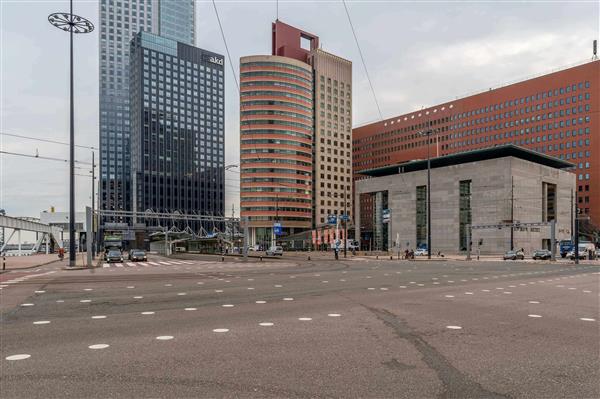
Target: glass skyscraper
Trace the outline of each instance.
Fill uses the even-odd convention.
[[[224,59],[221,55],[166,38],[146,32],[139,32],[131,42],[130,73],[132,200],[133,211],[178,212],[188,214],[200,211],[204,214],[223,215],[224,191]],[[214,226],[204,225],[204,230],[211,231]]]
[[[111,210],[132,210],[131,199],[130,130],[129,65],[130,42],[133,36],[140,31],[150,32],[191,45],[195,44],[195,8],[193,0],[101,0],[99,4],[100,23],[99,44],[99,80],[100,96],[99,100],[100,172],[100,208]]]

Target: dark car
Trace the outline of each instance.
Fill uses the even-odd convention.
[[[106,253],[105,254],[105,261],[109,263],[114,262],[121,262],[123,261],[123,257],[120,251],[115,250],[111,250]]]
[[[545,249],[541,249],[533,252],[532,257],[535,260],[539,259],[542,260],[547,260],[551,259],[552,256],[551,251]]]
[[[128,259],[135,262],[136,261],[147,261],[147,257],[145,252],[141,250],[130,250],[129,253]]]
[[[512,251],[512,250],[506,252],[503,257],[504,260],[523,260],[524,258],[524,253],[520,251]]]

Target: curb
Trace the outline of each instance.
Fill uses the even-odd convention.
[[[48,262],[32,266],[20,268],[14,268],[2,270],[0,270],[0,274],[1,274],[14,271],[24,270],[28,270],[37,268],[48,265],[53,263],[60,262],[60,260],[56,259],[58,260],[53,260]]]

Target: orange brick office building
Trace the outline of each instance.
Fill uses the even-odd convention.
[[[434,132],[430,137],[430,151],[432,157],[445,155],[511,143],[574,163],[573,173],[577,175],[577,191],[573,193],[574,201],[582,214],[589,215],[596,226],[600,226],[600,61],[596,60],[563,70],[416,111],[353,129],[353,171],[355,180],[362,178],[361,171],[427,157],[427,137],[419,133],[431,128]],[[361,201],[361,225],[368,238],[369,228],[372,224],[372,200],[366,195]]]

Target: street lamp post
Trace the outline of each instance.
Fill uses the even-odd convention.
[[[70,177],[69,188],[70,192],[69,209],[69,238],[70,242],[69,249],[69,266],[74,267],[76,263],[75,240],[75,204],[74,181],[74,111],[73,66],[73,33],[88,33],[94,30],[94,25],[87,19],[73,14],[73,0],[70,0],[70,13],[53,13],[48,16],[48,21],[57,28],[70,33]]]
[[[430,146],[430,136],[436,132],[431,129],[431,122],[425,131],[421,132],[421,135],[426,136],[427,140],[427,253],[428,259],[431,259],[431,254],[432,250],[431,245],[431,169]]]

